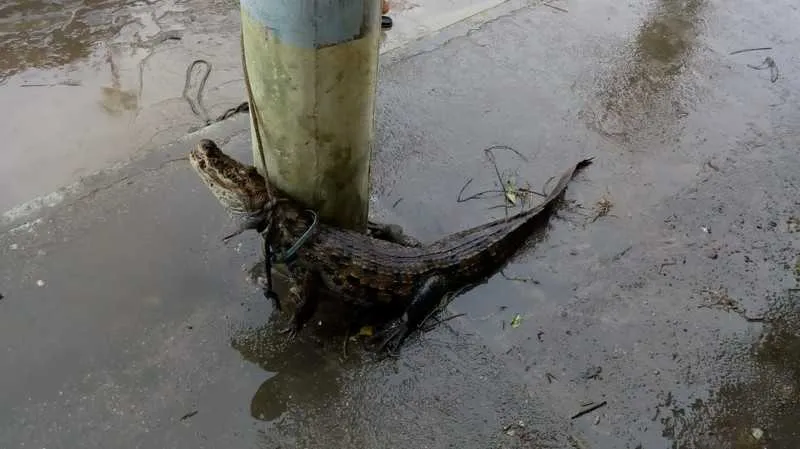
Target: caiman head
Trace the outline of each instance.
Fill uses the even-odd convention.
[[[255,167],[244,164],[223,153],[221,149],[212,141],[208,139],[202,139],[189,154],[189,160],[191,165],[206,185],[229,213],[234,214],[256,215],[265,213],[266,209],[270,208],[271,196],[266,180]]]

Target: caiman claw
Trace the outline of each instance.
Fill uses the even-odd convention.
[[[396,327],[392,329],[386,337],[382,339],[382,340],[378,347],[376,352],[383,354],[392,355],[397,353],[402,345],[411,333],[413,331],[404,320],[401,320]]]
[[[279,331],[280,334],[286,334],[286,340],[287,342],[291,342],[295,340],[299,332],[299,329],[293,323],[285,328]]]

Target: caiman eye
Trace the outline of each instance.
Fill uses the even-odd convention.
[[[220,151],[216,144],[212,141],[208,139],[203,139],[200,141],[200,145],[205,155],[212,157],[218,154]]]

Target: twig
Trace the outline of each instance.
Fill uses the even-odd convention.
[[[184,415],[180,418],[180,421],[183,421],[192,417],[198,414],[198,411],[196,410],[193,411],[188,413]]]
[[[466,198],[461,197],[464,191],[470,185],[474,178],[469,178],[465,183],[460,190],[457,198],[457,202],[460,203],[479,198],[483,194],[494,192],[490,190],[479,192]]]
[[[661,274],[662,274],[663,267],[664,268],[668,266],[672,266],[678,264],[675,262],[663,262],[659,267],[658,273]]]
[[[459,192],[457,199],[459,203],[481,198],[488,194],[499,193],[503,193],[503,206],[505,210],[505,215],[508,216],[509,191],[502,176],[493,152],[496,150],[507,150],[512,152],[525,162],[529,160],[521,153],[512,147],[505,145],[493,145],[484,149],[484,153],[491,163],[494,169],[495,174],[501,190],[496,190],[492,189],[479,192],[464,198],[463,193],[472,182],[473,178],[468,179],[462,187]],[[525,194],[534,194],[544,197],[547,196],[528,188],[515,188],[514,191]]]
[[[779,77],[779,71],[774,59],[768,56],[763,61],[761,65],[757,66],[747,64],[748,67],[755,70],[759,70],[770,69],[770,82],[775,83]]]
[[[507,150],[512,152],[519,156],[523,161],[528,162],[528,159],[521,153],[517,150],[512,147],[505,145],[493,145],[483,150],[486,153],[491,153],[495,150]]]
[[[543,187],[542,191],[545,192],[547,191],[547,187],[552,180],[556,178],[553,176],[552,176],[548,178],[548,179],[545,183]]]
[[[459,313],[448,317],[444,319],[438,319],[436,323],[423,329],[420,330],[423,332],[428,332],[433,329],[437,326],[442,324],[453,319],[461,317],[467,315],[464,313]]]
[[[519,188],[518,191],[523,193],[530,194],[534,194],[541,197],[547,197],[544,193],[533,190],[529,188]]]
[[[457,202],[459,203],[482,198],[483,195],[492,194],[498,194],[502,193],[504,194],[507,192],[504,190],[495,190],[493,189],[481,191],[469,196],[470,197],[462,198],[461,196],[466,188],[473,180],[471,177],[462,187],[457,198]],[[532,194],[543,197],[547,197],[544,194],[528,188],[518,188],[517,191],[524,194]],[[497,207],[503,207],[501,206],[494,206]]]
[[[72,80],[68,80],[55,83],[45,83],[23,84],[18,87],[49,87],[66,86],[73,87],[82,86],[82,83],[80,81]]]
[[[734,51],[729,53],[729,55],[733,55],[747,52],[758,51],[770,50],[773,48],[771,47],[758,47],[756,48],[748,48]]]
[[[543,3],[543,5],[559,11],[561,12],[568,13],[568,10],[552,5],[548,3]]]
[[[513,281],[524,282],[528,283],[529,282],[538,285],[540,282],[532,278],[515,277],[509,276],[505,274],[504,270],[500,270],[500,273],[503,278],[507,280]]]
[[[602,402],[591,406],[578,412],[574,415],[570,419],[575,419],[587,414],[607,405],[607,401],[602,401]]]
[[[508,192],[504,181],[500,173],[496,160],[492,151],[495,149],[501,149],[499,148],[509,149],[522,157],[517,151],[510,147],[500,146],[493,146],[484,150],[484,152],[489,159],[492,164],[499,183],[501,187],[504,196],[503,200],[503,204],[505,215],[508,216]]]

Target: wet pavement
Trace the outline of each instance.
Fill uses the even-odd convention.
[[[245,274],[258,259],[257,240],[248,235],[227,246],[218,241],[227,222],[220,206],[180,158],[200,137],[212,137],[238,157],[249,157],[247,121],[240,116],[180,139],[115,170],[100,173],[56,195],[57,207],[6,217],[0,243],[0,337],[4,354],[0,368],[0,447],[324,447],[791,448],[799,445],[800,365],[800,145],[796,46],[799,11],[789,2],[770,3],[656,0],[642,5],[590,2],[533,5],[513,1],[386,55],[380,76],[378,144],[373,163],[373,212],[425,241],[501,215],[500,197],[458,203],[460,188],[472,177],[465,194],[495,188],[495,174],[482,149],[505,144],[520,152],[496,150],[501,175],[539,191],[552,175],[586,154],[597,159],[567,190],[567,203],[545,232],[499,276],[453,301],[446,314],[464,313],[409,343],[398,359],[375,362],[333,331],[326,315],[292,345],[275,336],[280,321]],[[572,420],[576,413],[594,404],[604,406]]]

